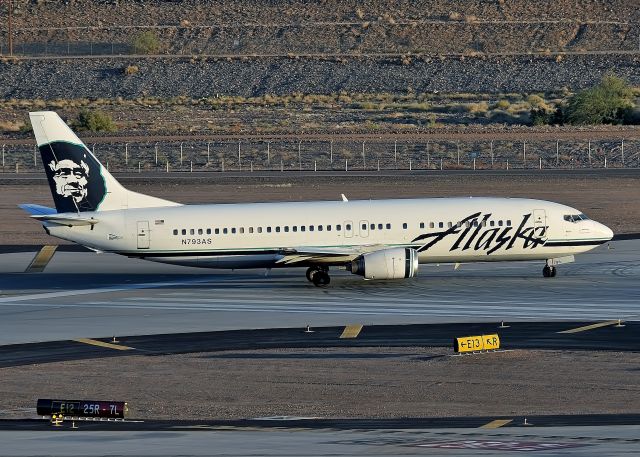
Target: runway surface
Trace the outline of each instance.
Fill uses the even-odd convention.
[[[110,255],[69,252],[57,253],[44,273],[22,274],[34,253],[0,254],[0,344],[117,336],[238,329],[316,326],[338,326],[348,324],[399,324],[418,323],[582,320],[587,321],[622,319],[627,321],[640,319],[640,240],[615,241],[578,257],[576,263],[559,266],[559,277],[551,279],[541,277],[542,262],[483,264],[465,264],[456,272],[451,265],[422,265],[417,278],[390,282],[366,281],[342,271],[334,271],[331,287],[319,289],[305,281],[303,269],[278,270],[265,277],[264,270],[232,271],[207,270],[168,266]]]
[[[520,456],[527,453],[538,455],[599,456],[637,455],[640,445],[637,425],[629,425],[546,427],[465,428],[405,429],[355,429],[349,430],[323,429],[315,430],[304,427],[263,427],[240,429],[222,426],[185,426],[177,425],[170,431],[118,431],[118,424],[114,424],[111,431],[84,430],[86,423],[79,423],[79,429],[72,431],[67,423],[64,428],[32,431],[0,431],[0,455],[23,456],[43,455],[92,456],[119,456],[123,455],[158,456],[190,456],[213,455],[236,456],[333,456],[340,455],[351,456],[374,455],[378,456],[471,455],[483,455]],[[535,425],[535,417],[529,421]]]

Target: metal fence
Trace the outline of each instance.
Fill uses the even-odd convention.
[[[546,21],[433,21],[418,22],[424,26],[416,29],[416,21],[392,24],[360,22],[277,23],[271,24],[220,24],[183,26],[169,25],[80,26],[70,27],[20,27],[13,30],[13,54],[23,56],[65,56],[124,55],[146,53],[135,49],[133,42],[135,37],[146,31],[152,31],[157,43],[156,53],[172,55],[201,55],[328,54],[430,54],[435,49],[444,54],[501,53],[503,49],[524,53],[537,52],[640,52],[640,30],[636,24],[612,21],[592,21],[584,24],[600,36],[609,40],[591,39],[588,33],[579,49],[558,44],[556,36],[573,32],[578,22],[570,20]],[[489,27],[495,39],[478,40],[478,27]],[[8,34],[3,30],[0,40],[0,54],[7,54]],[[455,41],[443,43],[441,37],[445,31],[457,37]],[[620,27],[629,29],[628,33],[620,34]],[[505,36],[514,37],[507,42],[503,40]],[[407,33],[411,33],[412,39],[405,38]]]
[[[640,168],[640,140],[621,139],[605,141],[575,141],[569,140],[547,141],[511,141],[505,140],[483,141],[368,141],[339,140],[327,141],[206,141],[119,143],[87,144],[98,159],[112,172],[208,172],[313,171],[439,170],[466,169],[476,170],[491,169],[564,169],[593,168]],[[43,171],[37,147],[0,145],[2,152],[2,173],[12,173]]]

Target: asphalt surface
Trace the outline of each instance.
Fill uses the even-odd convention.
[[[470,323],[456,324],[364,326],[356,338],[340,338],[345,327],[323,327],[310,329],[292,328],[224,331],[117,337],[117,345],[133,349],[122,351],[71,340],[26,344],[0,346],[0,368],[5,367],[125,355],[143,355],[147,356],[214,351],[263,349],[349,347],[453,347],[453,338],[477,335],[499,334],[501,342],[501,349],[549,349],[582,350],[640,351],[640,321],[624,322],[622,327],[612,322],[605,326],[590,329],[594,322],[586,321],[564,322],[525,322],[507,323],[508,327],[501,328],[499,323]],[[584,329],[575,333],[560,333],[572,329]],[[94,340],[111,344],[112,339]]]
[[[365,281],[344,271],[333,271],[331,287],[319,289],[305,281],[303,269],[273,270],[267,277],[264,270],[224,271],[178,267],[102,254],[65,252],[56,254],[44,273],[23,274],[34,253],[0,254],[0,344],[15,344],[83,338],[109,338],[113,336],[202,332],[249,329],[342,326],[347,324],[382,325],[412,324],[544,321],[605,321],[619,319],[631,321],[640,319],[638,279],[640,275],[640,242],[636,240],[614,242],[577,257],[575,263],[560,266],[557,278],[542,278],[542,262],[527,262],[488,264],[465,264],[455,272],[452,265],[422,265],[418,277],[400,281]]]
[[[307,429],[356,430],[385,430],[479,428],[495,420],[495,416],[479,416],[431,418],[365,419],[339,419],[301,418],[293,416],[275,416],[261,418],[237,420],[144,420],[77,419],[83,429],[107,431],[115,430],[124,431],[173,431],[178,428],[196,430],[209,430],[222,427],[242,429],[247,428],[258,428],[271,429],[275,427],[294,430],[302,428]],[[500,420],[509,421],[500,427],[510,428],[588,426],[606,426],[640,425],[640,414],[587,414],[577,415],[500,416]],[[31,430],[49,430],[51,426],[48,420],[36,419],[22,419],[16,420],[0,419],[0,430],[26,431]],[[66,429],[70,426],[67,418],[67,423],[63,423]],[[640,436],[635,441],[640,442]]]

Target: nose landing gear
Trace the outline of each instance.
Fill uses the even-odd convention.
[[[326,286],[330,283],[330,279],[328,267],[320,266],[314,266],[307,269],[306,273],[306,277],[308,281],[312,282],[316,287],[322,287]]]
[[[557,273],[557,270],[555,266],[547,264],[543,269],[543,276],[546,278],[551,277],[555,277]]]

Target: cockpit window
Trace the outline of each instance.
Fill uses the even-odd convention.
[[[575,215],[564,215],[563,217],[565,221],[576,223],[582,220],[589,220],[589,218],[584,214],[577,214]]]

